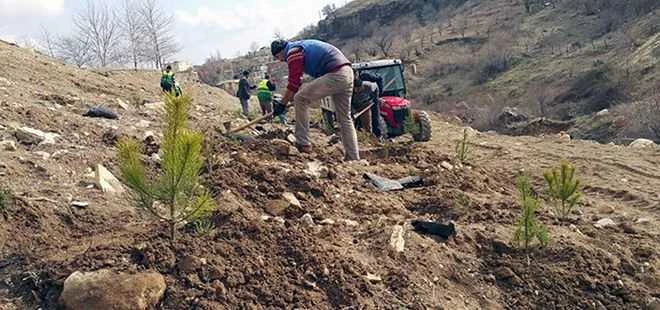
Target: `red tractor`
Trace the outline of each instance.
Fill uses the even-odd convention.
[[[352,68],[360,74],[364,72],[368,72],[373,74],[382,78],[382,93],[380,107],[379,127],[385,138],[391,138],[403,135],[408,133],[412,134],[414,141],[418,141],[425,142],[430,140],[432,131],[429,115],[424,111],[416,111],[411,109],[411,102],[405,97],[407,96],[406,85],[403,73],[404,67],[401,61],[397,59],[391,60],[380,60],[354,64]],[[322,102],[323,119],[325,128],[334,129],[334,107],[330,99],[326,98]]]

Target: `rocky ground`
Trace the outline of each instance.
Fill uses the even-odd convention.
[[[221,209],[213,216],[214,228],[203,234],[189,225],[178,231],[179,239],[171,245],[164,225],[129,204],[126,193],[102,192],[94,178],[99,163],[117,176],[116,137],[135,136],[157,149],[162,112],[157,85],[158,73],[137,72],[94,73],[59,64],[42,56],[0,43],[0,61],[11,64],[0,72],[0,141],[0,185],[11,190],[13,198],[0,219],[0,309],[52,309],[123,305],[125,310],[154,307],[158,309],[571,309],[658,309],[660,300],[660,266],[658,213],[660,208],[660,149],[653,145],[643,148],[603,145],[588,141],[571,141],[567,136],[509,137],[470,131],[470,165],[461,165],[453,152],[464,128],[435,117],[433,140],[425,144],[412,143],[404,136],[385,146],[374,146],[362,140],[362,162],[342,162],[338,147],[328,145],[328,138],[316,131],[314,154],[298,154],[287,141],[291,128],[266,126],[260,135],[244,143],[224,137],[218,130],[224,120],[231,119],[239,104],[224,92],[196,83],[192,77],[184,79],[184,86],[197,100],[191,116],[196,127],[206,132],[204,184],[212,190]],[[545,199],[542,171],[556,165],[564,158],[576,165],[586,195],[569,221],[558,221],[544,202],[539,219],[550,227],[552,241],[548,247],[526,253],[512,246],[514,224],[520,213],[515,178],[522,173],[531,176],[537,192]],[[419,187],[382,193],[362,177],[367,172],[394,179],[414,175],[424,178]],[[416,219],[455,224],[456,234],[447,239],[417,232],[412,224]],[[104,105],[119,114],[118,120],[82,117],[89,106]],[[120,108],[117,101],[147,103]],[[155,167],[158,158],[146,158]]]

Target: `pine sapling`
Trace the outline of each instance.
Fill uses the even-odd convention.
[[[11,193],[8,189],[2,188],[0,188],[0,212],[4,212],[9,206],[11,198]]]
[[[466,164],[468,161],[468,159],[470,151],[468,137],[468,132],[465,128],[463,132],[463,136],[462,140],[458,141],[455,149],[457,157],[461,163]]]
[[[415,114],[411,111],[409,111],[407,116],[404,121],[404,132],[411,134],[414,136],[419,135],[422,129],[421,128],[419,123],[416,119]]]
[[[521,201],[522,213],[518,221],[514,236],[514,242],[520,247],[528,251],[532,243],[535,239],[539,241],[540,246],[545,247],[549,243],[550,237],[547,227],[538,221],[536,213],[539,207],[539,203],[533,192],[529,179],[523,176],[518,179],[518,185],[521,195]]]
[[[147,172],[142,159],[143,144],[133,139],[121,139],[118,146],[121,176],[130,189],[131,197],[135,206],[146,210],[156,217],[168,223],[171,241],[174,243],[176,228],[180,225],[206,216],[216,209],[215,203],[209,192],[202,187],[199,182],[199,176],[203,163],[201,154],[203,135],[188,128],[188,113],[193,100],[187,95],[177,97],[166,93],[165,108],[166,112],[165,119],[166,126],[162,146],[163,155],[161,164],[162,168],[160,175],[152,179],[147,177]]]
[[[575,167],[566,161],[562,161],[560,167],[557,169],[552,169],[545,172],[544,175],[548,188],[548,192],[554,203],[556,215],[563,219],[565,219],[573,210],[581,198],[581,194],[579,189],[580,185],[580,180],[575,175],[576,170]]]

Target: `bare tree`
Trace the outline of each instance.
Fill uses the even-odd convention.
[[[68,36],[66,37],[59,37],[54,44],[55,52],[59,59],[71,64],[81,67],[91,64],[94,58],[89,41],[89,38],[83,37]]]
[[[117,55],[117,50],[120,39],[120,32],[116,17],[112,12],[105,2],[99,2],[87,0],[85,9],[74,17],[74,22],[80,37],[84,38],[83,40],[88,42],[93,53],[100,66],[104,67],[110,64]]]
[[[147,35],[149,45],[149,56],[157,68],[161,69],[164,65],[166,59],[176,54],[180,49],[171,30],[174,23],[174,16],[166,13],[160,8],[155,0],[142,0],[139,11],[142,18]]]
[[[283,34],[279,29],[276,29],[273,36],[275,40],[286,40],[286,38]]]
[[[385,57],[390,57],[390,55],[392,50],[392,46],[394,41],[394,37],[390,34],[386,32],[383,32],[378,38],[377,36],[375,43]]]
[[[249,54],[252,54],[250,55],[255,56],[259,50],[259,44],[257,42],[253,41],[250,45],[249,50]]]
[[[56,57],[55,52],[55,42],[50,32],[47,28],[42,25],[41,28],[41,43],[42,47],[49,57],[55,58]]]
[[[322,15],[326,17],[324,18],[330,19],[335,17],[336,9],[337,9],[335,5],[336,4],[328,4],[322,8]]]
[[[122,10],[123,10],[120,23],[122,33],[127,45],[127,47],[130,53],[130,60],[135,70],[137,70],[139,64],[145,60],[147,48],[145,43],[146,39],[144,23],[142,22],[136,2],[133,0],[124,0],[123,3]]]

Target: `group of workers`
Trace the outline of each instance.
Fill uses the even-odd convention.
[[[304,40],[296,41],[276,40],[271,43],[271,53],[278,60],[287,63],[289,74],[285,93],[281,100],[272,101],[276,86],[267,75],[258,85],[254,86],[248,82],[249,72],[244,72],[239,84],[237,95],[240,100],[243,114],[247,115],[249,111],[248,103],[251,90],[256,90],[263,115],[280,115],[280,121],[285,122],[284,116],[290,103],[293,103],[295,114],[295,128],[296,146],[302,153],[310,153],[312,149],[312,142],[309,135],[310,123],[309,109],[325,97],[330,97],[334,105],[336,119],[339,126],[339,136],[341,140],[346,160],[359,160],[359,154],[356,130],[351,111],[361,112],[358,122],[360,128],[377,136],[385,134],[380,127],[379,97],[382,91],[382,79],[367,73],[358,75],[351,67],[351,63],[339,49],[328,43],[317,40]],[[161,86],[166,92],[178,91],[171,68],[168,67],[161,80]],[[303,73],[311,76],[313,80],[303,84]]]

